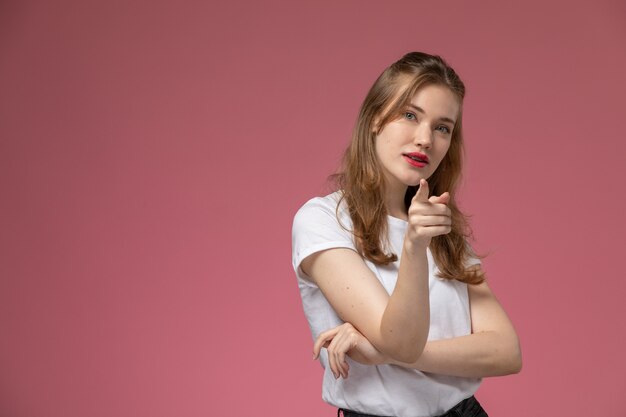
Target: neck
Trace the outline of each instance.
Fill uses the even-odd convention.
[[[394,187],[387,183],[385,193],[385,203],[388,216],[389,215],[400,219],[407,220],[408,218],[406,207],[404,202],[404,198],[407,190],[407,186],[398,184]]]

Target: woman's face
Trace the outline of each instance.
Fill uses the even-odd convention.
[[[427,179],[432,175],[448,151],[451,142],[452,132],[458,116],[460,104],[455,94],[447,87],[439,85],[426,85],[417,91],[408,106],[398,118],[384,126],[377,136],[375,144],[376,152],[384,172],[386,183],[390,189],[402,189],[406,190],[406,186],[416,186],[422,178]]]

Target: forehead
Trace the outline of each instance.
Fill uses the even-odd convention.
[[[446,118],[456,120],[459,112],[460,106],[459,98],[446,86],[434,84],[429,84],[418,89],[407,104],[415,106],[423,110],[426,116],[439,119]]]

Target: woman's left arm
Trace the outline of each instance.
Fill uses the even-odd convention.
[[[428,341],[420,357],[413,363],[403,363],[385,358],[376,351],[365,338],[359,334],[358,342],[349,347],[337,346],[358,362],[369,364],[378,364],[387,363],[432,373],[464,377],[482,377],[499,376],[517,373],[521,370],[522,364],[520,344],[514,328],[504,310],[487,284],[468,285],[469,302],[471,315],[472,334],[447,339]],[[327,346],[340,328],[336,328],[335,332],[325,332],[326,338],[320,337],[316,344],[317,352],[325,342]],[[354,341],[358,337],[351,334]],[[354,333],[350,325],[350,333]]]
[[[419,359],[411,364],[392,362],[394,364],[418,369],[425,372],[465,377],[482,377],[499,376],[517,373],[521,370],[522,364],[521,350],[518,337],[510,320],[486,282],[476,285],[468,285],[469,301],[471,316],[472,334],[448,339],[429,341]]]

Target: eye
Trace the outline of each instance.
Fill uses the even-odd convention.
[[[416,115],[414,113],[406,111],[404,114],[405,119],[410,120],[416,120]]]
[[[444,125],[441,125],[436,128],[443,133],[447,134],[451,133],[451,131],[448,127]]]

